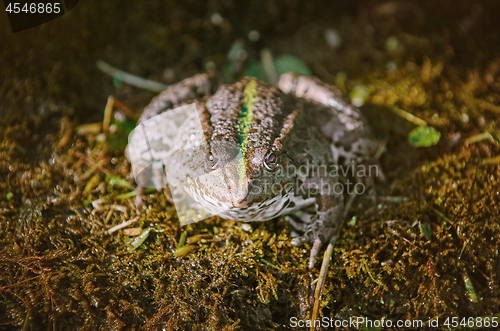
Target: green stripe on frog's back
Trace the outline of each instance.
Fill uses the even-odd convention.
[[[238,137],[239,135],[240,148],[242,155],[242,159],[239,160],[240,164],[238,166],[239,184],[243,185],[246,174],[246,157],[248,145],[249,138],[248,134],[254,119],[254,108],[257,95],[257,85],[255,79],[251,79],[245,87],[244,90],[244,97],[241,111],[238,118],[237,125]]]
[[[257,85],[255,79],[251,79],[244,89],[244,98],[241,111],[239,115],[237,128],[240,142],[240,147],[243,155],[245,158],[248,145],[248,133],[253,122],[254,116],[254,107],[257,95]]]

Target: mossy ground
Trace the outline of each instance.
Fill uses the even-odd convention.
[[[500,316],[500,164],[500,80],[499,25],[493,18],[495,2],[441,1],[333,4],[276,1],[264,6],[252,1],[236,5],[214,2],[210,6],[193,3],[160,2],[128,3],[113,1],[94,3],[86,1],[62,18],[33,30],[12,35],[6,22],[1,23],[2,38],[8,46],[1,50],[0,179],[0,294],[0,327],[6,329],[41,330],[94,329],[289,329],[291,316],[309,317],[314,283],[320,270],[307,271],[308,246],[290,247],[290,226],[282,219],[244,224],[215,218],[180,228],[175,212],[162,193],[149,194],[143,207],[135,207],[133,198],[117,199],[133,189],[116,178],[127,179],[131,168],[116,140],[100,141],[98,134],[79,135],[71,128],[84,123],[101,122],[107,95],[112,95],[139,111],[154,95],[123,84],[115,84],[95,69],[95,60],[102,59],[137,75],[169,83],[213,67],[224,67],[228,50],[238,37],[245,39],[250,30],[258,30],[262,37],[257,43],[245,42],[249,59],[258,60],[260,47],[269,47],[274,54],[293,54],[303,59],[315,75],[350,92],[362,84],[370,94],[362,108],[379,138],[389,141],[380,161],[388,182],[378,185],[380,201],[377,206],[365,198],[356,199],[334,252],[322,300],[321,315],[341,319],[362,315],[374,319],[419,319]],[[416,115],[441,132],[440,143],[427,149],[409,146],[407,133],[416,126],[391,112],[394,106]],[[108,235],[109,227],[137,217],[134,227],[155,229],[137,250],[128,252],[131,239],[120,230]],[[325,44],[323,34],[326,28],[336,28],[343,40],[339,50]],[[468,144],[466,139],[487,131],[494,138]],[[224,18],[221,25],[213,25],[210,16],[216,11]],[[177,247],[184,232],[189,246],[179,253]]]

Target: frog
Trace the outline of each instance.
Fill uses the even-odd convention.
[[[188,153],[172,154],[174,141],[162,141],[169,153],[172,165],[181,172],[180,177],[189,178],[188,185],[183,187],[183,192],[170,192],[167,185],[168,197],[177,194],[187,194],[200,203],[202,207],[221,217],[239,221],[267,221],[284,215],[299,235],[291,240],[291,245],[300,246],[306,243],[312,244],[308,265],[309,269],[314,268],[316,258],[323,246],[328,243],[334,243],[339,237],[344,218],[344,192],[340,188],[339,176],[320,170],[340,166],[375,164],[373,158],[378,144],[360,110],[339,90],[315,77],[289,73],[280,76],[276,87],[255,78],[245,77],[232,84],[221,84],[219,76],[213,71],[192,76],[170,86],[151,101],[145,108],[139,120],[139,124],[178,107],[195,104],[207,144]],[[200,168],[202,173],[222,172],[227,189],[222,189],[212,176],[196,176]],[[137,203],[141,203],[142,194],[138,194]],[[182,150],[184,146],[177,146],[178,152]]]

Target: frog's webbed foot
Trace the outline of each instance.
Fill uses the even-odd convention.
[[[292,239],[291,245],[296,246],[300,246],[305,243],[312,243],[313,245],[310,254],[308,265],[309,269],[315,268],[314,267],[315,260],[320,250],[325,244],[336,241],[339,235],[343,218],[342,214],[343,208],[343,204],[338,204],[323,211],[319,211],[313,221],[313,222],[307,225],[307,231],[302,236]]]
[[[132,171],[129,176],[129,181],[136,185],[136,190],[135,205],[140,208],[144,203],[145,192],[145,188],[156,188],[157,191],[160,192],[164,189],[167,199],[172,202],[170,191],[166,182],[166,177],[163,173],[163,169],[157,167],[153,167],[149,166],[151,167],[147,167],[135,177]]]

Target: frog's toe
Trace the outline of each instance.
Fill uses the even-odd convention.
[[[306,241],[307,240],[302,237],[296,237],[298,238],[293,238],[290,243],[291,243],[292,246],[299,246],[303,245]]]
[[[313,246],[311,250],[308,266],[310,270],[311,269],[315,267],[314,266],[315,260],[323,244],[322,240],[321,239],[317,237],[313,240],[313,233],[314,232],[310,231],[299,237],[295,238],[291,240],[291,245],[296,246],[300,246],[308,242],[313,242]]]
[[[318,238],[316,238],[314,242],[313,246],[311,250],[308,267],[310,268],[308,269],[313,269],[314,267],[315,260],[319,252],[322,245],[322,243],[320,239]]]
[[[140,186],[137,186],[136,188],[136,192],[135,203],[136,207],[140,207],[142,206],[144,202],[143,201],[143,197],[145,196],[144,192],[144,188]]]
[[[291,241],[291,245],[294,246],[300,246],[304,244],[305,243],[312,242],[313,240],[313,233],[312,231],[308,231],[301,236],[296,238],[293,238]]]

